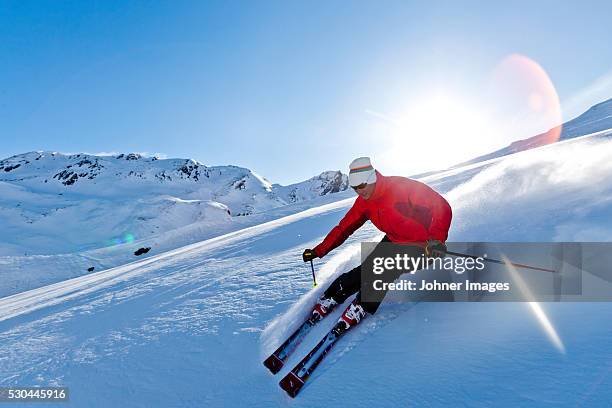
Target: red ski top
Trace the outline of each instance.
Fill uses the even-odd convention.
[[[325,238],[314,250],[318,257],[322,257],[341,244],[368,220],[387,235],[391,242],[402,243],[413,243],[420,246],[424,246],[426,241],[431,239],[445,242],[447,238],[452,216],[452,210],[447,201],[439,194],[423,183],[403,177],[386,177],[377,172],[377,179],[374,192],[370,198],[366,200],[359,196],[353,205],[337,226],[333,228]]]

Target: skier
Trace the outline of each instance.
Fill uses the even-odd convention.
[[[374,169],[369,157],[361,157],[352,161],[349,167],[349,183],[358,195],[353,205],[337,226],[333,228],[321,243],[312,249],[306,249],[303,253],[304,262],[323,257],[341,244],[368,220],[387,235],[380,241],[407,244],[412,257],[424,255],[431,257],[445,256],[446,251],[445,242],[448,236],[452,215],[451,207],[442,196],[423,183],[403,177],[386,177]],[[317,322],[332,311],[336,305],[341,304],[351,295],[358,292],[357,296],[342,315],[336,327],[341,333],[358,323],[367,313],[374,314],[387,292],[380,291],[373,297],[362,301],[360,287],[362,283],[361,266],[357,267],[341,275],[331,283],[317,303],[310,319]],[[392,281],[405,271],[395,274],[386,270],[386,279]]]

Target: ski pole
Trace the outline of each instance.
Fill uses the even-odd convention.
[[[312,286],[316,287],[317,285],[315,274],[314,266],[313,264],[313,260],[311,259],[310,261],[312,273],[314,285]]]
[[[557,271],[550,269],[538,267],[517,263],[509,262],[509,264],[515,267],[534,270],[541,271],[550,272],[554,273]],[[446,254],[467,258],[475,259],[480,258],[473,255],[466,254],[450,251],[446,251]],[[481,257],[485,261],[492,263],[495,263],[504,265],[507,263],[499,260]]]

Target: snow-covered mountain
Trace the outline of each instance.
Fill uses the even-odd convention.
[[[326,171],[317,176],[303,182],[286,186],[274,184],[273,188],[282,199],[286,202],[294,203],[313,199],[314,197],[341,192],[348,189],[348,177],[339,171]]]
[[[74,254],[61,258],[36,257],[30,267],[21,268],[19,276],[35,289],[0,299],[0,365],[0,386],[69,386],[70,404],[80,407],[136,406],[141,407],[195,406],[306,407],[320,406],[509,407],[609,407],[612,400],[611,360],[612,306],[608,303],[546,303],[536,313],[530,303],[383,303],[376,315],[367,318],[337,343],[296,399],[291,401],[278,387],[278,382],[336,322],[341,306],[315,327],[277,376],[270,375],[260,362],[299,324],[331,279],[359,263],[359,242],[378,238],[381,234],[368,223],[341,246],[315,264],[319,285],[313,289],[311,272],[299,257],[302,250],[319,242],[354,202],[353,197],[323,205],[315,205],[307,210],[91,274],[39,287],[40,278],[76,260]],[[497,240],[515,242],[612,240],[612,129],[431,176],[426,181],[446,196],[455,211],[449,241]],[[553,330],[563,348],[548,338]],[[12,259],[0,257],[5,271]]]
[[[146,157],[134,153],[105,156],[82,154],[67,155],[54,152],[32,152],[14,156],[0,161],[0,224],[5,232],[0,241],[0,254],[46,254],[87,249],[140,239],[202,221],[213,224],[230,222],[233,217],[248,215],[346,190],[348,186],[347,176],[338,171],[328,171],[303,182],[287,186],[275,185],[248,169],[234,166],[206,166],[193,160]]]
[[[546,132],[524,139],[515,141],[506,147],[501,149],[459,164],[453,167],[458,167],[470,164],[484,161],[522,151],[528,150],[554,142],[565,140],[588,134],[590,134],[612,128],[612,98],[595,105],[579,116],[562,124],[560,127],[553,128]]]

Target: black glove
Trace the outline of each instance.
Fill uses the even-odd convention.
[[[302,256],[304,262],[308,262],[311,261],[317,257],[316,253],[311,249],[305,249]]]
[[[428,257],[439,258],[446,256],[447,249],[446,245],[442,242],[438,240],[428,240],[426,244],[425,252]]]

